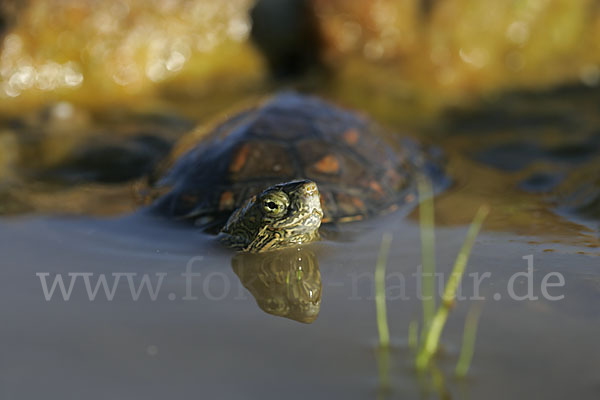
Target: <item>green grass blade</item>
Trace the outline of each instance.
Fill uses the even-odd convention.
[[[437,350],[441,334],[444,327],[453,304],[460,281],[464,273],[474,242],[489,211],[488,206],[482,206],[479,209],[472,223],[469,228],[465,241],[457,257],[451,274],[446,284],[442,299],[442,303],[433,318],[430,325],[427,330],[422,346],[417,356],[416,365],[418,369],[422,369],[426,368],[429,362]]]
[[[435,246],[434,223],[434,214],[433,191],[430,181],[423,177],[418,180],[418,190],[420,203],[419,208],[420,234],[421,238],[422,260],[421,293],[423,312],[423,325],[425,331],[430,325],[435,312],[436,305],[435,294]]]
[[[418,321],[417,319],[413,319],[409,324],[408,331],[408,345],[411,350],[416,350],[418,347]]]
[[[378,387],[378,391],[377,398],[385,398],[389,393],[391,388],[390,377],[390,349],[388,348],[378,347],[376,354],[379,378]]]
[[[489,213],[489,207],[485,206],[481,206],[468,230],[465,241],[463,244],[455,261],[452,273],[447,282],[442,299],[442,301],[452,303],[456,295],[457,290],[467,265],[473,245],[478,234],[485,219]]]
[[[377,318],[377,322],[379,337],[379,343],[380,347],[389,347],[389,332],[387,316],[385,285],[385,275],[388,256],[392,239],[392,235],[390,233],[386,233],[382,236],[382,240],[377,260],[375,272],[375,295]]]
[[[455,375],[460,378],[465,377],[470,367],[470,366],[474,352],[474,348],[476,339],[478,323],[482,308],[481,303],[471,307],[467,315],[463,335],[461,350],[455,371]]]
[[[433,385],[440,400],[449,400],[452,398],[448,389],[445,378],[442,372],[437,366],[433,365],[430,369],[432,380]]]

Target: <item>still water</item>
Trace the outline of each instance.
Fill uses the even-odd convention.
[[[78,218],[21,218],[5,221],[0,226],[3,272],[0,307],[4,322],[0,335],[2,348],[2,398],[52,396],[100,398],[131,397],[159,398],[190,395],[212,398],[372,398],[379,395],[414,398],[426,395],[412,367],[413,357],[407,345],[408,323],[421,313],[413,278],[420,261],[418,226],[402,217],[380,220],[366,230],[357,228],[352,242],[323,242],[310,246],[319,263],[321,297],[314,323],[306,324],[264,312],[242,282],[231,264],[233,254],[218,247],[213,238],[138,215],[114,220]],[[459,301],[443,336],[443,354],[436,363],[446,376],[445,387],[451,398],[594,398],[600,388],[598,373],[600,321],[598,256],[577,253],[590,251],[586,246],[532,243],[536,238],[489,232],[478,237],[468,271],[492,274],[480,284],[480,296],[487,299]],[[90,301],[80,275],[68,302],[57,292],[46,302],[38,273],[49,273],[48,284],[60,273],[69,284],[68,272],[92,273],[92,288],[101,273],[113,284],[113,273],[137,273],[133,281],[137,287],[146,273],[155,289],[161,273],[165,277],[154,301],[145,289],[135,301],[124,277],[110,302],[101,288],[95,300]],[[372,273],[382,232],[392,232],[394,237],[388,270],[388,311],[392,342],[387,369],[378,370]],[[460,344],[465,314],[473,302],[484,302],[472,371],[466,381],[457,381],[451,376]],[[437,230],[439,270],[448,273],[467,230],[457,227]],[[539,300],[511,300],[507,294],[508,282],[513,274],[527,270],[526,255],[534,255],[533,289]],[[564,275],[565,286],[548,289],[552,296],[565,296],[559,301],[544,300],[540,291],[542,278],[553,271]],[[515,294],[526,295],[527,282],[519,277],[514,286]],[[191,260],[194,274],[188,288],[184,274]],[[474,294],[467,278],[463,295],[470,298]],[[390,387],[386,392],[381,386],[387,375]]]
[[[436,257],[439,271],[447,277],[466,234],[467,226],[479,206],[486,203],[493,210],[475,244],[461,292],[465,299],[458,301],[442,337],[442,350],[436,362],[437,383],[416,374],[408,338],[408,323],[420,317],[419,283],[415,275],[421,263],[418,213],[410,210],[344,226],[340,232],[275,260],[252,259],[223,248],[216,239],[193,228],[168,222],[138,211],[129,176],[123,182],[97,178],[101,166],[87,164],[84,179],[80,163],[65,164],[57,175],[27,184],[3,198],[3,215],[0,224],[0,316],[0,394],[2,398],[168,398],[188,396],[203,398],[450,398],[454,399],[567,398],[591,399],[600,396],[600,318],[600,293],[598,217],[600,146],[596,94],[575,92],[499,99],[470,111],[451,111],[426,129],[422,139],[437,144],[446,156],[445,168],[453,184],[436,197]],[[388,312],[392,346],[388,354],[378,352],[373,273],[383,233],[394,234],[387,270]],[[474,303],[483,305],[472,366],[467,379],[457,380],[452,373],[460,349],[466,313]],[[164,152],[163,142],[143,141],[146,151]],[[107,293],[100,286],[92,301],[89,294],[99,279],[107,279]],[[55,281],[59,277],[72,292],[66,301]],[[183,132],[189,125],[162,118],[160,124],[175,124]],[[128,148],[139,155],[139,147],[117,146],[126,157]],[[556,284],[543,292],[543,282]],[[384,115],[376,118],[393,125]]]

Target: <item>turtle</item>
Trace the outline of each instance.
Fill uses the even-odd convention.
[[[175,146],[170,157],[150,180],[153,196],[151,211],[170,218],[192,221],[208,231],[220,234],[228,245],[248,252],[257,253],[318,240],[320,224],[339,224],[384,214],[413,201],[416,177],[424,168],[426,156],[413,141],[394,147],[384,140],[387,131],[363,114],[343,108],[318,97],[294,92],[282,92],[219,123],[202,136],[195,132]]]

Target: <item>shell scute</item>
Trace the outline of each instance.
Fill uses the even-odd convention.
[[[233,182],[237,182],[247,180],[254,180],[264,178],[289,179],[295,175],[295,170],[294,165],[288,154],[289,152],[288,146],[283,143],[264,141],[253,141],[244,143],[235,150],[232,160],[229,166],[229,179]]]

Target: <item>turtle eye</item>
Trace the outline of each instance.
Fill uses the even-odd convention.
[[[285,204],[279,199],[275,197],[271,197],[266,199],[263,201],[263,208],[266,213],[272,215],[278,215],[284,213],[286,208],[286,204]]]

